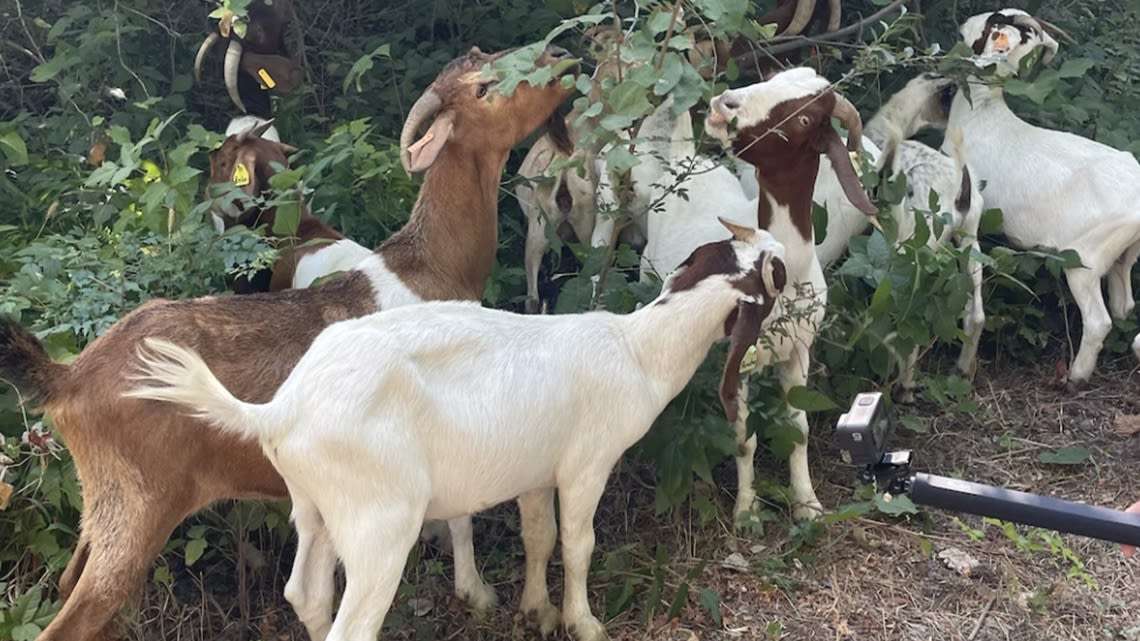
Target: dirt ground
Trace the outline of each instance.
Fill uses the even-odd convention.
[[[598,544],[589,581],[593,606],[614,639],[686,641],[740,639],[954,641],[1140,639],[1140,559],[1125,560],[1114,545],[1074,536],[1056,537],[1083,565],[1089,581],[1069,574],[1076,566],[1056,550],[1023,550],[996,526],[983,526],[979,518],[932,511],[902,520],[875,513],[834,523],[805,538],[780,509],[762,536],[737,536],[723,518],[731,511],[734,474],[729,463],[718,468],[721,490],[711,497],[720,516],[701,523],[697,508],[685,507],[672,516],[654,516],[652,472],[626,463],[612,479],[597,518]],[[1057,363],[1045,358],[1033,368],[984,367],[974,386],[978,409],[967,415],[922,402],[914,409],[927,426],[925,434],[898,434],[891,445],[916,451],[915,469],[1106,506],[1123,507],[1140,498],[1140,376],[1129,357],[1104,363],[1088,388],[1074,393],[1048,387]],[[281,595],[289,566],[290,542],[264,570],[235,580],[235,567],[224,562],[177,573],[175,590],[148,585],[129,626],[137,640],[307,640],[307,636]],[[484,616],[474,615],[450,594],[451,558],[424,544],[420,547],[380,638],[500,641],[535,638],[515,610],[521,592],[523,559],[514,505],[506,505],[476,519],[476,555],[499,596],[500,606]],[[821,501],[829,508],[853,502],[853,469],[839,463],[838,450],[821,425],[818,430],[810,445],[813,475]],[[1092,455],[1076,465],[1042,463],[1037,457],[1061,447],[1086,447]],[[938,555],[952,548],[978,564],[966,573],[953,570]],[[561,600],[561,566],[556,553],[550,579],[555,604]],[[632,607],[606,618],[607,604],[620,603],[626,585]],[[786,483],[785,469],[763,460],[774,469],[767,476]],[[649,601],[654,578],[662,583],[659,604]],[[688,598],[676,598],[681,584],[688,584]],[[976,540],[966,531],[983,529]]]

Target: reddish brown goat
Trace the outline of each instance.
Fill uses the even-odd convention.
[[[231,288],[238,294],[281,290],[293,287],[306,287],[319,277],[354,267],[370,254],[369,250],[355,243],[311,213],[303,201],[299,204],[300,216],[295,232],[286,235],[275,232],[277,206],[262,207],[255,203],[239,203],[217,188],[221,185],[232,183],[250,197],[257,198],[269,187],[268,179],[279,169],[288,167],[287,154],[297,151],[294,147],[262,138],[262,134],[273,124],[271,120],[228,137],[220,147],[210,153],[210,175],[207,187],[212,196],[213,218],[221,231],[240,224],[252,228],[264,226],[269,237],[274,239],[281,253],[271,270],[263,270],[248,278],[238,277]]]
[[[101,641],[115,637],[111,619],[142,580],[174,528],[189,515],[220,499],[285,497],[288,489],[256,443],[227,437],[165,403],[121,398],[134,385],[135,355],[145,337],[159,337],[195,348],[227,387],[240,398],[266,403],[317,335],[331,323],[394,306],[434,299],[480,299],[497,247],[499,181],[510,149],[544,122],[571,93],[557,79],[544,86],[519,85],[509,97],[486,91],[495,82],[481,75],[482,67],[499,57],[475,49],[447,65],[411,110],[401,140],[407,166],[427,172],[409,222],[376,250],[373,262],[312,288],[245,296],[148,302],[119,321],[69,364],[52,362],[35,336],[10,319],[0,319],[0,377],[13,383],[27,402],[43,407],[71,451],[82,482],[84,504],[79,544],[61,579],[62,609],[37,641]],[[551,65],[568,57],[566,51],[549,46],[536,64]],[[431,130],[415,144],[409,144],[417,131],[431,119]]]

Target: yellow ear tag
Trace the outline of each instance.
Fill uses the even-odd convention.
[[[755,344],[748,347],[748,349],[742,358],[739,370],[740,373],[746,373],[755,369],[757,365],[757,349]]]
[[[861,179],[864,173],[864,169],[860,159],[862,155],[857,151],[849,151],[849,155],[854,169],[857,174]]]
[[[258,76],[262,81],[264,88],[272,89],[276,86],[276,82],[265,68],[259,68],[257,71]]]
[[[244,164],[237,164],[234,168],[231,180],[236,186],[241,187],[248,185],[250,182],[250,176],[248,170]]]

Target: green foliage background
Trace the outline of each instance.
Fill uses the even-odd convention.
[[[220,56],[208,58],[203,87],[192,83],[192,56],[208,27],[205,2],[13,0],[0,8],[0,264],[0,314],[13,315],[39,332],[59,359],[76,353],[118,318],[149,298],[195,296],[225,291],[225,275],[273,258],[258,236],[242,229],[217,237],[200,202],[208,167],[206,156],[232,112],[221,81]],[[594,5],[578,0],[430,0],[370,3],[295,3],[308,82],[301,91],[275,104],[282,138],[302,149],[303,177],[314,212],[363,244],[375,245],[405,221],[417,189],[400,168],[394,141],[407,108],[447,61],[474,45],[491,51],[541,40],[564,19],[576,22],[554,41],[584,55],[576,34],[616,6],[623,16],[640,16],[626,55],[660,63],[652,78],[631,76],[609,92],[603,137],[645,115],[662,99],[659,77],[683,106],[697,104],[737,79],[735,68],[714,84],[702,81],[677,49],[661,49],[672,4],[647,1]],[[955,323],[968,286],[957,270],[965,256],[952,248],[933,252],[914,240],[897,256],[879,234],[855,240],[851,260],[831,274],[832,306],[815,354],[829,375],[812,383],[823,395],[801,394],[801,406],[818,411],[845,404],[856,391],[886,386],[892,381],[891,357],[914,345],[952,354],[959,335]],[[1140,75],[1139,1],[1111,2],[1011,2],[1065,28],[1075,39],[1049,68],[1007,87],[1016,111],[1031,122],[1077,133],[1140,153],[1140,113],[1133,108]],[[0,477],[16,490],[0,517],[0,615],[0,638],[32,639],[54,611],[54,581],[74,545],[80,503],[75,475],[64,449],[37,446],[40,422],[18,410],[13,391],[0,388],[0,437],[9,460]],[[989,363],[1034,363],[1042,350],[1066,357],[1067,329],[1080,323],[1055,275],[1070,257],[1007,250],[999,245],[1000,215],[993,213],[985,226],[987,332],[980,355]],[[934,68],[957,39],[956,24],[993,4],[974,0],[907,2],[911,14],[869,26],[858,42],[812,50],[806,62],[836,81],[867,119],[889,95],[920,69]],[[637,450],[643,460],[652,462],[658,478],[658,511],[685,501],[695,480],[714,483],[713,467],[735,448],[714,393],[720,353],[716,353]],[[167,548],[190,565],[259,526],[287,534],[280,510],[245,507],[204,515]],[[624,312],[653,294],[608,268],[609,257],[572,245],[578,264],[563,261],[559,313],[591,306],[585,279],[606,269],[601,306]],[[485,303],[518,310],[523,297],[522,252],[525,222],[506,183],[500,201],[501,247]],[[689,25],[705,19],[717,33],[761,35],[754,19],[774,4],[766,0],[697,0],[684,4]],[[775,382],[755,376],[753,424],[783,456],[793,441]],[[927,399],[959,410],[969,397],[969,382],[934,370],[926,375]],[[844,2],[845,25],[882,7],[886,0]],[[504,179],[510,182],[528,144],[513,152]],[[626,250],[616,252],[617,267],[636,265],[636,257]],[[1109,350],[1124,350],[1126,333],[1117,332]],[[608,159],[618,168],[629,160],[618,151]],[[701,496],[702,510],[722,509]],[[105,153],[106,162],[96,168],[88,161]]]

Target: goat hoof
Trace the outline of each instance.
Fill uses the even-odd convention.
[[[820,517],[824,511],[821,504],[818,500],[813,500],[805,504],[802,504],[793,509],[793,516],[796,521],[813,521]]]
[[[1089,380],[1076,380],[1070,379],[1065,382],[1064,387],[1065,392],[1072,394],[1077,393],[1089,387]]]
[[[581,619],[568,627],[569,635],[576,641],[609,641],[610,637],[606,632],[604,626],[595,618],[591,616]]]
[[[459,595],[468,605],[472,609],[479,612],[485,612],[496,606],[498,602],[497,596],[494,590],[488,585],[480,582],[477,586],[470,590],[464,590]]]
[[[527,622],[532,628],[537,628],[542,636],[546,637],[555,632],[560,622],[560,612],[552,603],[547,602],[534,609],[524,611],[524,615]]]

